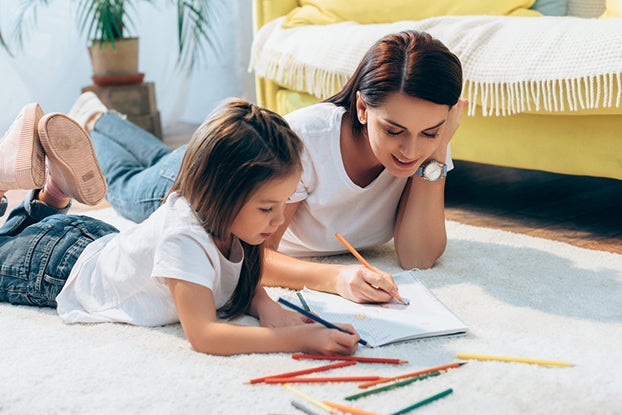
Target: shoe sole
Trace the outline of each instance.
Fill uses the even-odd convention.
[[[43,116],[43,112],[40,106],[35,103],[26,105],[23,109],[22,124],[20,132],[20,139],[16,156],[15,173],[15,177],[18,188],[23,189],[37,189],[43,187],[45,180],[45,158],[39,140],[37,129],[38,123]]]
[[[42,117],[38,126],[38,130],[41,143],[48,160],[48,167],[49,173],[66,195],[86,205],[95,205],[105,197],[107,189],[107,185],[96,158],[90,138],[86,132],[76,121],[61,113],[51,113]]]

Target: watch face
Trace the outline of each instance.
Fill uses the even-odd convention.
[[[435,181],[439,179],[441,177],[443,168],[441,164],[437,162],[431,162],[427,165],[426,165],[423,171],[424,177],[425,178],[430,181]]]

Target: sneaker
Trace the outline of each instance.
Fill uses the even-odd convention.
[[[31,103],[24,106],[5,134],[0,140],[0,190],[23,189],[37,189],[43,186],[45,179],[45,158],[40,143],[37,130],[38,123],[43,114],[41,107],[36,103]]]
[[[88,121],[95,115],[99,113],[104,113],[108,111],[108,109],[97,96],[94,92],[89,91],[80,95],[70,110],[67,115],[77,121],[84,129]]]
[[[6,197],[4,196],[3,195],[0,199],[0,217],[2,217],[6,211],[8,205],[8,201]]]
[[[47,159],[48,172],[66,195],[82,203],[89,205],[95,205],[105,197],[107,189],[107,185],[96,158],[89,135],[76,121],[61,113],[51,113],[42,117],[38,126],[39,137]]]

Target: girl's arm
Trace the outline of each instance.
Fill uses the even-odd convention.
[[[409,179],[399,204],[394,236],[394,242],[400,265],[405,269],[418,268],[431,268],[445,250],[447,239],[445,226],[444,201],[445,177],[434,182],[429,182],[418,176],[414,176]],[[457,128],[466,100],[461,100],[450,110],[448,118],[439,137],[439,145],[430,158],[445,163],[447,155],[447,147]]]
[[[354,335],[327,328],[319,324],[304,324],[279,328],[244,326],[218,321],[212,291],[204,286],[185,281],[169,278],[167,280],[183,330],[193,349],[200,352],[218,355],[229,355],[245,353],[298,352],[325,354],[353,354],[356,350],[359,337],[352,326],[343,326]]]
[[[263,286],[259,285],[251,302],[251,306],[248,314],[255,317],[259,320],[261,326],[268,327],[284,327],[292,325],[296,325],[313,322],[312,320],[299,313],[289,310],[283,308],[268,295]]]
[[[261,283],[267,286],[280,286],[295,289],[301,289],[305,287],[319,291],[335,293],[354,302],[385,302],[390,301],[392,297],[387,293],[395,288],[391,275],[387,273],[377,274],[360,265],[322,264],[293,258],[276,251],[283,234],[289,225],[301,202],[286,205],[284,214],[285,221],[266,243],[270,249],[266,250]]]

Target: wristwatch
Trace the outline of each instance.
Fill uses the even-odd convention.
[[[431,160],[421,165],[415,172],[416,175],[422,177],[427,181],[434,182],[438,180],[447,176],[447,165],[439,162],[435,160]]]

